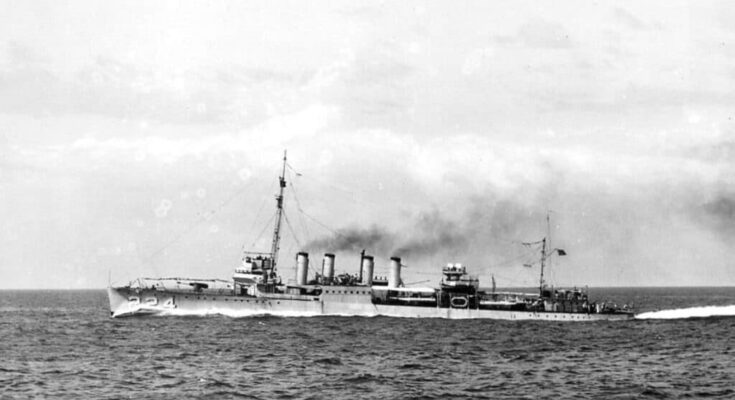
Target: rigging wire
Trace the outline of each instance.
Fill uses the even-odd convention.
[[[250,185],[246,185],[223,201],[213,209],[205,213],[200,213],[198,218],[172,239],[157,250],[144,259],[144,262],[149,262],[154,258],[176,243],[195,228],[207,221],[233,200],[247,190]]]
[[[286,213],[284,212],[283,216],[287,226],[294,240],[299,248],[303,248],[303,247],[294,231],[293,227],[290,222]],[[320,271],[316,269],[316,268],[313,264],[309,263],[308,268],[308,270],[312,273],[319,273]]]
[[[287,162],[286,164],[287,168],[293,172],[298,176],[302,176],[302,174],[297,171]]]
[[[297,207],[297,211],[299,211],[299,217],[298,219],[302,229],[305,233],[305,235],[308,239],[311,236],[308,227],[305,222],[303,218],[303,209],[299,200],[297,194],[295,187],[293,184],[294,179],[290,176],[289,186],[291,189]],[[290,169],[298,176],[303,176],[294,170],[289,166]]]
[[[257,221],[265,205],[266,201],[267,201],[265,197],[264,197],[258,210],[253,220],[253,221]],[[247,242],[243,242],[242,249],[244,252],[245,248],[245,243]],[[268,222],[267,221],[266,226],[268,225],[273,218],[273,215]],[[262,231],[259,236],[262,235]],[[254,242],[252,246],[250,247],[254,246]],[[258,237],[257,241],[260,237]]]
[[[303,215],[310,219],[315,223],[328,231],[333,234],[336,235],[342,236],[337,230],[333,229],[317,220],[317,219],[308,214],[302,210],[300,210]]]
[[[266,223],[263,228],[259,234],[250,246],[250,247],[254,247],[256,242],[261,238],[263,234],[269,226],[272,221],[273,221],[275,217],[275,212]],[[244,247],[243,245],[243,249],[244,251]]]
[[[302,228],[307,239],[311,236],[308,224],[305,220],[304,217],[309,219],[321,227],[333,234],[339,235],[339,233],[305,212],[300,201],[294,183],[295,179],[293,175],[289,175],[289,186],[291,189],[298,214],[298,221]],[[284,213],[287,225],[295,241],[300,248],[304,246],[300,243],[292,225],[286,214]],[[291,165],[287,163],[289,173],[293,173],[297,177],[303,177],[304,175],[294,169]],[[308,269],[313,273],[320,273],[315,264],[310,263]],[[345,192],[354,197],[354,193],[341,189]],[[330,187],[340,189],[331,184]]]
[[[357,190],[338,185],[331,182],[316,178],[310,175],[301,175],[303,179],[312,181],[319,185],[327,187],[334,190],[331,190],[328,198],[321,197],[319,191],[315,197],[322,202],[327,203],[334,200],[335,197],[339,197],[353,203],[365,206],[363,208],[365,212],[372,213],[378,211],[373,211],[374,207],[372,207],[380,204],[378,202],[369,200],[368,194],[375,192],[365,189],[361,190]],[[375,217],[380,217],[376,213]]]
[[[305,174],[304,178],[308,180],[312,180],[320,183],[333,189],[335,189],[344,193],[354,196],[354,192],[351,190],[343,186],[334,184],[334,183],[319,179],[312,176],[306,175]]]
[[[284,219],[289,230],[292,236],[298,247],[302,247],[302,246],[296,234],[295,233],[286,213],[285,214],[285,210],[283,213]]]

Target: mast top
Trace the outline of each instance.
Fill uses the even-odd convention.
[[[284,150],[283,161],[282,171],[280,177],[279,175],[280,182],[280,186],[281,188],[285,188],[286,183],[285,178],[285,172],[287,161],[287,152],[288,151]]]

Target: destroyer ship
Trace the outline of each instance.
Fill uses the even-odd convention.
[[[633,318],[634,314],[627,306],[620,307],[608,302],[593,302],[584,289],[555,289],[545,284],[543,276],[544,262],[554,254],[563,254],[563,250],[547,248],[547,238],[539,240],[541,275],[538,291],[532,293],[504,291],[496,291],[494,277],[492,290],[481,290],[478,277],[468,274],[466,266],[454,262],[440,267],[442,277],[439,287],[408,287],[401,280],[402,259],[398,257],[390,258],[388,277],[375,277],[375,258],[362,252],[358,274],[335,274],[335,255],[329,252],[323,255],[320,269],[309,278],[310,258],[308,253],[300,252],[295,257],[295,278],[284,282],[277,269],[286,180],[286,155],[284,152],[282,173],[279,177],[279,192],[276,198],[275,224],[270,252],[244,252],[241,263],[235,270],[231,279],[140,278],[123,287],[108,287],[111,318],[141,315],[192,315],[223,314],[237,316],[271,315],[288,317],[297,316],[376,316],[422,318],[572,321],[621,320]]]

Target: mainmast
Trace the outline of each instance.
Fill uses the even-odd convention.
[[[551,232],[550,223],[550,216],[551,210],[547,210],[546,223],[547,221],[547,237],[546,235],[547,241],[547,249],[549,249],[549,268],[551,268],[552,262],[552,260],[550,256],[553,255],[554,250],[551,250],[552,248]]]
[[[544,283],[544,269],[546,257],[546,246],[547,240],[545,237],[542,241],[542,252],[540,270],[540,295],[544,294],[543,293]]]
[[[551,236],[549,211],[547,214],[547,235],[542,241],[541,269],[540,274],[540,283],[539,281],[541,295],[543,293],[543,289],[545,285],[544,276],[544,271],[545,263],[548,257],[549,262],[549,266],[551,266],[551,256],[555,253],[559,256],[564,256],[567,254],[564,249],[555,248],[551,249]]]
[[[286,156],[286,150],[284,150],[282,173],[279,177],[279,193],[276,198],[277,204],[277,211],[272,245],[271,252],[272,266],[275,270],[279,248],[280,238],[280,231],[283,213],[283,209],[284,189],[286,186],[285,173],[287,157]]]

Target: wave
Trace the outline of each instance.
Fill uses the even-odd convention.
[[[735,305],[730,305],[726,306],[708,306],[674,309],[655,311],[642,313],[635,316],[636,319],[675,319],[698,318],[725,316],[735,316]]]

